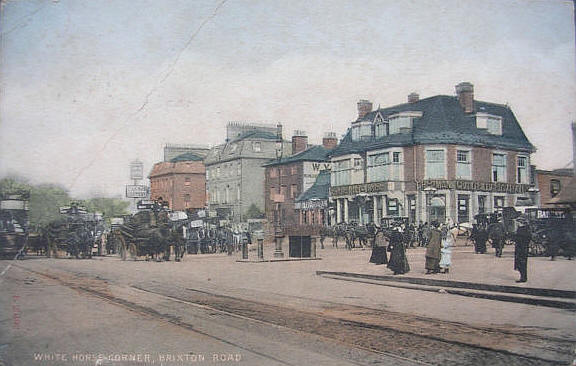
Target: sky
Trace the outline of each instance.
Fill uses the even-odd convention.
[[[0,19],[0,176],[19,175],[35,183],[56,183],[68,188],[74,197],[122,196],[129,181],[129,162],[139,158],[147,173],[161,158],[164,143],[216,145],[224,142],[227,122],[236,121],[283,124],[286,138],[295,130],[307,131],[310,143],[320,143],[323,134],[331,130],[341,136],[357,116],[356,102],[363,98],[383,107],[404,103],[409,93],[416,92],[423,98],[435,95],[455,95],[454,86],[463,81],[474,83],[475,99],[510,105],[528,138],[538,148],[531,161],[541,170],[572,166],[571,122],[576,120],[576,81],[574,3],[567,0],[380,0],[376,1],[266,0],[2,0]]]

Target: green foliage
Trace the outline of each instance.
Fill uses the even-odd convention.
[[[31,185],[25,179],[18,177],[7,177],[0,180],[0,197],[9,194],[19,194],[25,192],[29,192],[29,216],[30,226],[34,228],[46,225],[50,222],[61,218],[60,211],[60,207],[69,206],[73,200],[67,189],[59,185],[49,184]],[[93,198],[80,203],[90,212],[98,212],[103,213],[105,218],[126,215],[130,203],[117,198]]]
[[[248,209],[246,212],[246,216],[245,214],[246,219],[260,219],[265,217],[265,214],[254,204],[252,204]]]
[[[0,196],[12,194],[17,194],[26,193],[30,192],[31,186],[24,178],[18,177],[12,176],[14,177],[7,177],[0,180]]]
[[[102,197],[98,198],[94,198],[84,201],[83,204],[89,212],[101,212],[106,220],[113,217],[117,217],[128,214],[129,202],[123,200],[118,198],[107,198]]]
[[[29,216],[31,227],[43,226],[52,221],[61,218],[59,208],[63,206],[67,206],[71,203],[71,198],[65,188],[57,185],[49,184],[42,184],[37,186],[33,186],[31,190],[29,206]]]

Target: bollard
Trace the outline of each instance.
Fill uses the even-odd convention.
[[[314,258],[316,257],[316,237],[312,237],[311,240],[311,257]]]
[[[248,246],[247,239],[244,239],[242,243],[242,259],[248,259]]]
[[[259,260],[263,260],[264,259],[263,250],[263,239],[261,238],[259,238],[257,239],[258,243],[258,258]]]

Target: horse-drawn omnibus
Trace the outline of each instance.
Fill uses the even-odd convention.
[[[28,204],[29,192],[22,192],[14,194],[8,194],[2,197],[0,201],[0,257],[8,258],[15,258],[23,255],[26,248],[28,233]]]

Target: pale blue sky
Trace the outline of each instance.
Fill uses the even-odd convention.
[[[17,0],[3,2],[1,20],[0,174],[17,173],[32,178],[34,182],[61,182],[78,195],[103,193],[121,195],[128,180],[128,163],[136,157],[144,161],[146,171],[162,157],[161,149],[164,142],[210,144],[223,143],[227,121],[283,122],[288,133],[295,129],[305,129],[315,144],[328,129],[342,135],[356,115],[356,101],[363,97],[383,106],[403,103],[410,92],[417,91],[422,98],[438,94],[454,95],[454,85],[464,80],[474,83],[476,99],[510,105],[531,141],[539,148],[533,160],[540,168],[560,168],[572,161],[570,122],[576,119],[576,87],[573,2],[564,0],[520,1],[507,0],[371,1],[184,1],[171,0],[159,1]],[[198,35],[190,39],[203,23]]]

